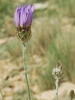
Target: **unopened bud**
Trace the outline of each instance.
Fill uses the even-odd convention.
[[[72,100],[74,97],[74,91],[72,89],[69,94],[69,95],[71,99]]]
[[[62,72],[62,67],[59,62],[58,62],[54,68],[53,69],[52,74],[56,80],[57,77],[60,79],[62,75],[63,71]]]

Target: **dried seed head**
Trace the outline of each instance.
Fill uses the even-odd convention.
[[[72,100],[73,99],[75,95],[74,94],[74,90],[71,90],[69,94],[69,95],[71,99]]]
[[[62,72],[62,67],[59,62],[58,62],[54,68],[53,69],[52,74],[56,80],[57,77],[60,79],[62,75],[63,71]]]

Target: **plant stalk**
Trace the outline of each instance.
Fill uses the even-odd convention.
[[[58,82],[59,80],[57,76],[56,81],[56,100],[58,100]]]
[[[26,81],[28,92],[28,96],[29,100],[31,100],[30,90],[29,85],[27,74],[27,70],[26,63],[26,47],[24,43],[23,45],[23,60],[24,66],[24,70]]]
[[[4,97],[0,88],[1,97],[2,95],[2,100],[4,100]]]

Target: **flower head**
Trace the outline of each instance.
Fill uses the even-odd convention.
[[[19,38],[22,42],[24,42],[28,41],[31,36],[31,27],[33,14],[34,10],[34,6],[32,5],[24,5],[26,6],[21,6],[17,7],[14,15],[14,19],[15,25],[17,28],[18,34],[17,34]]]
[[[34,6],[32,5],[27,5],[23,6],[17,7],[14,15],[14,20],[16,27],[27,27],[31,26],[32,22],[32,19],[34,10]]]

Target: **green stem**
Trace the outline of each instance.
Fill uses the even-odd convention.
[[[31,100],[30,90],[29,85],[27,74],[27,70],[26,63],[26,55],[25,50],[26,52],[26,47],[24,43],[23,46],[23,57],[24,65],[24,69],[26,81],[28,92],[28,94],[29,100]]]
[[[4,98],[1,90],[0,88],[1,97],[2,95],[2,100],[4,100]]]
[[[59,80],[57,76],[56,83],[56,100],[58,100],[58,82]]]

